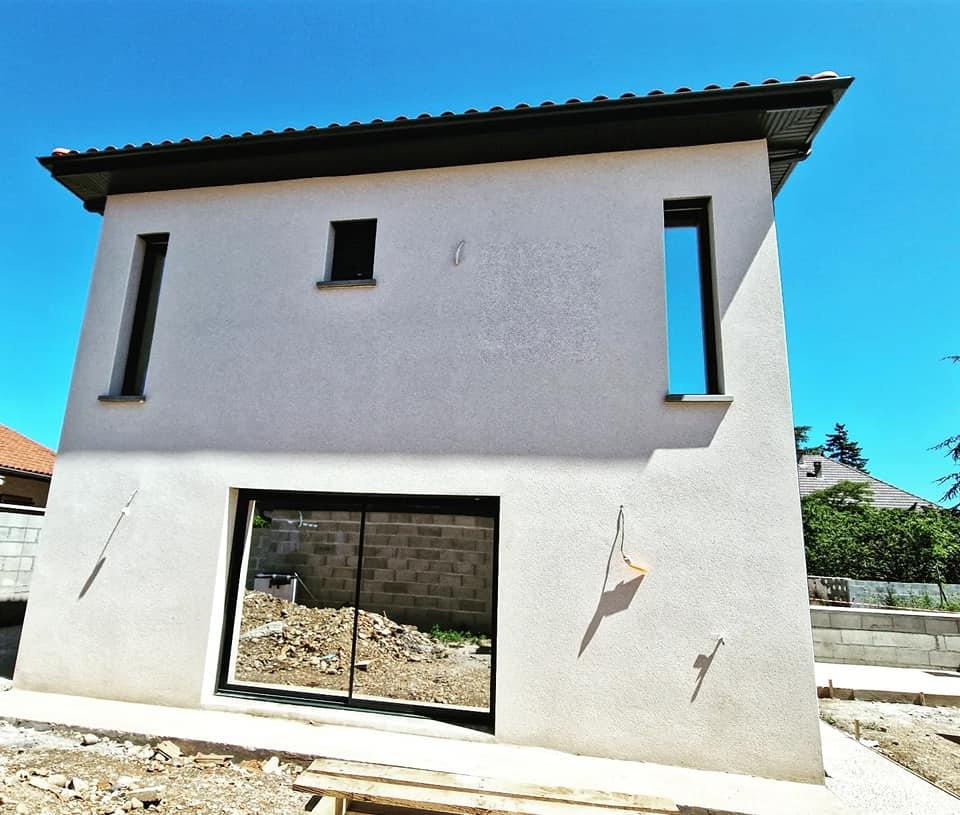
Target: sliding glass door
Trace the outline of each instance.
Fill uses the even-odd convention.
[[[231,557],[219,692],[289,701],[412,713],[467,723],[492,724],[495,645],[498,498],[477,498],[240,491]]]

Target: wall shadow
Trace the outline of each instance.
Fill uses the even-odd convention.
[[[78,595],[77,600],[82,600],[94,583],[105,564],[106,560],[106,552],[124,517],[128,514],[129,508],[136,495],[139,490],[135,489],[125,505],[121,510],[113,527],[106,540],[94,566],[84,583]]]
[[[712,651],[708,654],[698,654],[694,662],[693,667],[699,670],[694,691],[689,702],[693,703],[696,699],[699,693],[705,678],[719,650],[720,646],[724,644],[723,638],[719,637],[716,642]]]
[[[583,635],[578,652],[578,658],[583,654],[597,632],[602,622],[605,618],[624,611],[630,606],[636,593],[646,576],[641,574],[629,580],[620,581],[611,589],[607,589],[612,564],[619,543],[622,549],[625,532],[625,522],[621,506],[617,519],[616,531],[609,553],[599,599],[594,613]]]

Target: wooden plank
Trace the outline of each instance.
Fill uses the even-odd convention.
[[[543,796],[516,796],[487,792],[475,789],[463,789],[359,778],[354,776],[339,776],[308,771],[299,776],[293,784],[296,791],[335,796],[357,801],[426,810],[453,815],[635,815],[640,812],[661,815],[680,812],[675,805],[662,799],[649,799],[649,805],[640,805],[637,799],[629,809],[574,800],[559,800],[550,798],[551,788],[542,788]]]
[[[332,759],[315,759],[304,774],[316,773],[321,775],[372,781],[387,781],[391,783],[415,786],[537,800],[586,804],[596,807],[610,807],[644,813],[651,812],[677,812],[674,802],[661,798],[628,793],[561,787],[545,786],[508,780],[390,765]]]
[[[349,809],[348,803],[345,799],[328,796],[322,796],[316,795],[306,804],[305,811],[315,815],[347,815]]]

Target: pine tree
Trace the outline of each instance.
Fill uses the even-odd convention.
[[[848,432],[844,424],[836,423],[833,434],[828,434],[823,449],[824,454],[830,458],[866,473],[868,460],[863,455],[859,443],[850,439]]]
[[[822,453],[822,446],[810,446],[808,445],[811,426],[794,426],[795,436],[795,446],[798,462],[802,454],[819,455]]]
[[[958,501],[955,508],[960,508],[960,468],[956,471],[936,479],[936,483],[946,488],[941,500],[948,502]],[[935,450],[944,450],[947,457],[956,465],[960,465],[960,433],[947,438],[933,448]],[[948,356],[947,359],[956,363],[960,362],[960,356]]]

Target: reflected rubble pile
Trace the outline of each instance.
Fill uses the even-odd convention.
[[[236,681],[304,688],[345,696],[349,688],[351,652],[355,614],[353,608],[306,607],[263,592],[248,591],[244,597],[235,668]],[[361,610],[357,618],[357,646],[353,690],[356,695],[486,709],[489,705],[491,668],[490,641],[447,644],[411,625],[401,625],[384,615]]]

